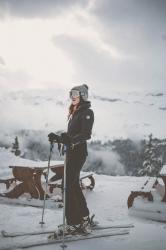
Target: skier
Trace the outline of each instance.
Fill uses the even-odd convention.
[[[89,211],[86,201],[81,189],[79,181],[80,172],[85,162],[86,158],[88,154],[87,149],[87,140],[91,138],[91,134],[94,121],[94,114],[92,109],[90,109],[91,105],[90,101],[88,101],[88,86],[85,84],[73,87],[70,92],[71,104],[69,108],[68,121],[68,128],[67,132],[61,134],[60,136],[53,133],[48,134],[49,141],[53,142],[59,142],[64,144],[67,146],[66,155],[66,210],[65,208],[66,223],[65,232],[66,234],[81,233],[87,232],[89,227],[90,222]]]

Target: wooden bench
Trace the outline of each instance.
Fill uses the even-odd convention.
[[[17,198],[21,196],[21,195],[25,193],[29,193],[31,196],[31,198],[43,200],[44,198],[44,191],[42,186],[41,177],[44,175],[46,178],[46,175],[44,171],[47,170],[47,167],[43,167],[17,166],[9,166],[12,170],[12,171],[14,178],[9,179],[5,180],[1,180],[0,184],[1,183],[5,183],[7,189],[10,185],[11,181],[15,181],[16,183],[15,187],[11,190],[10,191],[3,194],[2,195],[9,198]],[[55,175],[49,179],[49,185],[48,183],[50,193],[53,193],[54,188],[62,188],[63,172],[64,168],[64,164],[59,164],[50,166],[51,171],[55,174]],[[80,178],[80,183],[82,188],[83,188],[83,184],[81,184],[83,179],[88,178],[90,181],[90,185],[86,186],[84,184],[84,188],[87,188],[91,190],[93,189],[95,185],[95,181],[93,175],[94,174],[83,174],[85,175]],[[59,181],[57,180],[61,180],[61,184],[54,183],[50,183],[52,182]],[[48,194],[46,197],[49,198]]]
[[[6,185],[6,189],[9,189],[12,183],[16,183],[16,178],[10,178],[6,179],[0,179],[0,183],[4,183]]]
[[[93,190],[93,189],[95,185],[95,180],[92,173],[88,174],[83,173],[85,174],[81,176],[80,177],[80,184],[82,188],[82,189],[86,189]],[[87,177],[90,181],[90,184],[85,186],[85,184],[83,182],[84,178],[85,180]]]
[[[43,199],[44,197],[44,191],[41,184],[41,177],[45,168],[41,167],[42,168],[37,167],[15,166],[9,166],[12,170],[13,175],[16,181],[16,186],[10,191],[6,193],[5,192],[5,197],[12,198],[17,198],[21,196],[21,195],[25,193],[29,193],[30,194],[32,198],[39,199]]]
[[[163,165],[163,166],[159,173],[159,177],[161,177],[162,181],[163,179],[165,191],[164,194],[162,201],[165,202],[166,202],[166,165]]]
[[[55,168],[51,168],[52,171],[56,173],[56,175],[55,175],[51,178],[49,180],[49,185],[48,183],[50,193],[53,193],[54,188],[61,188],[62,190],[62,182],[61,184],[55,183],[50,183],[51,182],[57,181],[63,179],[63,177],[64,165],[61,165]],[[81,174],[80,179],[80,185],[82,189],[86,189],[93,190],[93,189],[95,185],[95,180],[93,176],[93,173],[87,173],[89,174],[83,173],[85,174]],[[90,184],[89,185],[85,185],[83,182],[84,178],[85,179],[88,178],[90,182]]]
[[[128,198],[127,202],[128,208],[132,207],[134,200],[136,197],[141,196],[144,198],[146,198],[150,201],[153,201],[153,196],[151,192],[154,187],[155,189],[155,187],[158,183],[157,178],[155,177],[149,177],[143,184],[142,186],[141,184],[141,187],[132,191],[131,192],[131,193]]]

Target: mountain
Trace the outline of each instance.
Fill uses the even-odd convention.
[[[111,90],[111,91],[103,96],[100,93],[90,92],[90,99],[92,103],[92,107],[95,113],[95,121],[92,139],[99,139],[103,141],[114,138],[142,138],[151,133],[156,137],[161,138],[165,138],[165,124],[164,122],[166,118],[166,93],[162,92],[145,93],[141,92],[119,92]],[[67,124],[67,114],[70,101],[65,90],[59,89],[55,89],[47,90],[42,89],[38,90],[18,91],[0,94],[1,131],[4,132],[1,134],[12,132],[16,130],[29,129],[51,131],[66,130]]]

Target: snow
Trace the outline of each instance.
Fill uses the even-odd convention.
[[[92,93],[90,88],[89,94],[89,98],[92,103],[92,107],[95,114],[95,122],[93,130],[93,139],[100,139],[104,141],[109,139],[122,137],[136,139],[141,138],[151,133],[156,137],[161,138],[165,138],[165,126],[164,121],[166,117],[165,105],[166,107],[165,98],[165,92],[161,95],[139,92],[134,92],[116,91],[112,90],[108,93]],[[0,104],[1,102],[0,110],[2,123],[1,124],[1,131],[5,131],[5,133],[15,135],[14,131],[25,129],[53,131],[66,130],[68,106],[70,105],[70,101],[68,97],[68,91],[57,89],[40,89],[36,90],[20,91],[5,93],[7,94],[0,93]],[[3,132],[0,137],[4,138]]]
[[[136,177],[122,176],[124,177],[116,176],[116,177],[94,174],[96,185],[93,191],[87,191],[85,194],[90,211],[96,215],[96,219],[102,224],[127,224],[132,223],[136,226],[130,230],[130,235],[109,237],[100,239],[96,239],[79,242],[68,243],[68,250],[89,250],[93,249],[100,250],[98,249],[107,250],[109,249],[114,250],[118,250],[122,249],[127,250],[157,250],[155,249],[165,250],[166,241],[165,237],[166,233],[166,227],[165,223],[139,218],[130,215],[127,206],[127,199],[131,191],[135,185],[138,185],[144,181],[145,177]],[[20,206],[8,204],[0,204],[0,230],[6,230],[12,232],[37,230],[41,228],[40,224],[42,212],[42,208],[38,208],[25,206]],[[45,224],[42,229],[55,229],[57,225],[62,223],[62,216],[63,212],[62,209],[55,208],[53,209],[46,209],[44,218]],[[43,238],[43,236],[30,236],[18,237],[17,239],[3,238],[0,235],[0,249],[2,249],[8,245],[12,246],[13,242],[32,242]],[[5,151],[0,153],[0,160],[2,167],[0,167],[0,176],[6,176],[7,172],[7,168],[9,161],[8,157],[10,153]],[[29,249],[40,250],[56,250],[61,249],[59,245],[50,245],[48,246],[33,247]],[[163,210],[166,210],[166,204],[162,202]],[[24,164],[30,164],[29,160],[24,160]],[[10,162],[15,159],[15,156],[11,157]],[[158,203],[159,209],[161,208],[159,200]],[[11,164],[14,165],[15,161]]]
[[[161,170],[160,172],[160,176],[166,176],[166,165],[164,165]]]

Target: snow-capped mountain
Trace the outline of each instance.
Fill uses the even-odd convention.
[[[90,92],[89,98],[92,103],[92,107],[95,113],[95,121],[92,138],[97,139],[106,140],[112,138],[117,138],[121,137],[126,138],[142,138],[146,135],[153,133],[154,136],[161,138],[165,138],[165,124],[164,122],[166,118],[166,93],[162,92],[149,93],[135,92],[124,92],[110,91],[110,93],[102,94],[94,92]],[[67,114],[70,101],[66,90],[58,89],[47,90],[43,89],[44,90],[37,90],[21,91],[2,93],[0,95],[1,130],[2,131],[8,133],[14,130],[28,129],[54,131],[66,130],[67,122]]]

